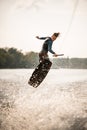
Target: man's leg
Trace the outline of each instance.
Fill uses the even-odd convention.
[[[43,53],[39,53],[39,62],[43,62],[45,60],[49,60],[50,62],[48,55],[49,54]]]
[[[52,64],[52,63],[49,58],[47,54],[46,53],[42,54],[44,53],[39,53],[39,62],[45,64],[46,67],[47,65],[47,68],[50,68]]]
[[[39,53],[39,61],[40,63],[44,61],[44,54],[43,53]]]

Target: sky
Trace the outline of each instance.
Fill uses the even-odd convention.
[[[55,32],[60,32],[61,35],[54,41],[52,49],[58,54],[63,53],[65,57],[75,57],[86,58],[87,56],[87,0],[0,0],[0,47],[14,47],[20,50],[25,53],[26,52],[32,51],[39,52],[41,49],[42,45],[44,41],[36,39],[36,36],[44,37],[46,36],[50,36]]]

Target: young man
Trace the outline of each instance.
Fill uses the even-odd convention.
[[[52,49],[52,45],[53,43],[60,34],[58,31],[58,33],[54,33],[51,37],[42,37],[36,36],[36,38],[41,40],[45,40],[45,42],[43,44],[41,52],[39,54],[39,61],[41,62],[45,60],[43,59],[45,59],[49,60],[48,53],[48,51],[53,54],[53,56],[57,57],[59,55],[55,53]]]

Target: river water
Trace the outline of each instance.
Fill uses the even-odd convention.
[[[28,80],[31,75],[33,71],[33,69],[1,69],[0,72],[0,130],[87,130],[87,70],[77,69],[51,69],[50,71],[45,79],[38,88],[33,88],[32,86],[28,85]]]

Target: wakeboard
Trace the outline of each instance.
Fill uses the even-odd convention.
[[[38,87],[45,78],[51,67],[52,63],[50,60],[45,59],[44,61],[39,63],[39,64],[35,69],[30,78],[28,82],[28,84],[36,88],[37,87]]]

